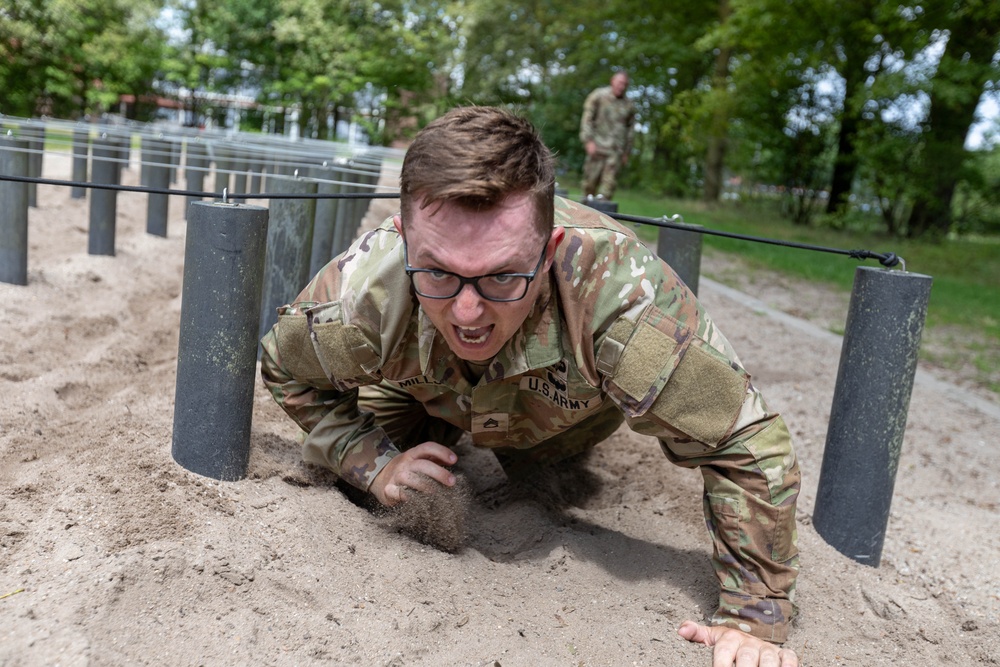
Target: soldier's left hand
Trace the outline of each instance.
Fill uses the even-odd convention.
[[[713,667],[776,667],[798,667],[799,661],[794,651],[767,642],[735,629],[723,626],[707,626],[686,620],[677,631],[680,636],[692,642],[700,643],[713,648]]]

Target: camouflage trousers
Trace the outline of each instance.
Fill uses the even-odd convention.
[[[609,200],[613,198],[617,185],[617,174],[622,164],[621,157],[617,154],[608,154],[597,153],[586,157],[583,169],[583,197],[590,195],[600,195]]]
[[[446,421],[428,414],[421,403],[404,391],[386,384],[359,387],[359,410],[373,413],[375,421],[399,450],[403,451],[427,441],[435,442],[453,448],[466,431]],[[524,478],[540,468],[552,465],[586,451],[603,441],[616,431],[623,421],[623,416],[617,406],[609,401],[604,408],[579,423],[552,436],[537,444],[524,447],[495,447],[491,449],[508,477],[512,479]]]

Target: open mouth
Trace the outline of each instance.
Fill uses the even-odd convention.
[[[493,324],[487,327],[470,328],[455,326],[455,330],[460,341],[465,344],[470,345],[481,345],[488,339],[493,329]]]

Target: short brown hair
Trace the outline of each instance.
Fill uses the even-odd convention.
[[[534,199],[537,227],[546,235],[552,230],[554,215],[554,159],[535,128],[526,120],[508,111],[493,107],[471,106],[453,109],[421,130],[408,150],[404,159],[400,180],[401,213],[404,225],[409,218],[414,199],[424,198],[424,205],[449,202],[474,210],[488,210],[501,204],[511,194],[529,193]]]

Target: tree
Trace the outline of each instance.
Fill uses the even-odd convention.
[[[1000,39],[1000,6],[987,0],[969,0],[965,2],[948,3],[942,28],[947,30],[947,42],[935,75],[929,86],[929,110],[922,128],[922,149],[916,170],[914,201],[908,227],[909,236],[944,236],[950,231],[952,223],[952,203],[957,185],[966,176],[967,154],[964,145],[969,128],[974,122],[977,105],[987,83],[1000,81],[1000,72],[995,57]]]
[[[836,137],[826,210],[830,213],[842,210],[846,205],[858,167],[856,151],[858,131],[863,125],[863,111],[868,102],[871,83],[879,74],[879,53],[889,49],[899,54],[898,42],[904,41],[897,26],[896,5],[884,0],[860,0],[848,3],[828,0],[806,3],[790,3],[783,0],[746,0],[739,4],[728,29],[728,38],[738,46],[742,53],[763,66],[780,70],[797,69],[800,84],[812,87],[811,103],[836,126]],[[788,115],[803,104],[794,100],[792,106],[784,111]],[[743,94],[756,94],[742,85]],[[779,40],[772,38],[776,33],[783,37]],[[821,92],[819,81],[828,92]],[[755,91],[759,95],[767,91]]]
[[[436,85],[435,72],[445,69],[450,48],[447,6],[438,0],[385,0],[377,3],[339,0],[197,0],[185,9],[185,24],[192,33],[190,52],[195,54],[198,87],[227,92],[256,89],[259,100],[266,106],[296,109],[303,134],[314,129],[317,136],[325,137],[328,117],[337,122],[341,109],[355,107],[355,97],[362,94],[368,103],[384,102],[397,95],[400,87],[419,93]]]
[[[0,11],[0,87],[4,92],[4,112],[25,116],[43,113],[66,117],[109,109],[125,93],[140,94],[151,89],[166,38],[154,23],[162,7],[161,0],[8,0]]]
[[[703,200],[710,204],[718,201],[722,192],[723,184],[723,170],[727,144],[727,125],[730,113],[728,102],[729,71],[732,48],[727,44],[716,49],[711,85],[716,94],[722,96],[723,100],[717,100],[713,105],[712,116],[708,132],[708,145],[705,158]],[[720,4],[720,24],[725,24],[731,12],[728,0],[723,0]]]

